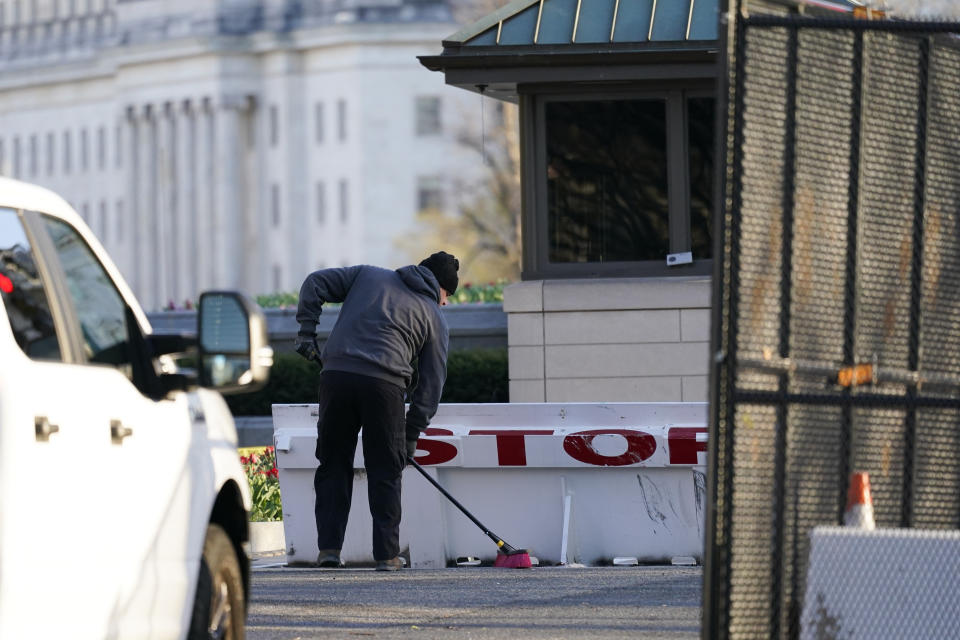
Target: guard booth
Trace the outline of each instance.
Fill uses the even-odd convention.
[[[796,638],[955,637],[960,624],[960,351],[960,71],[960,24],[897,20],[865,14],[802,15],[786,3],[730,1],[724,35],[724,169],[719,211],[712,350],[713,363],[703,638]],[[869,472],[877,531],[841,530],[851,472]]]
[[[510,397],[512,402],[705,402],[707,395],[715,119],[716,72],[718,68],[717,1],[515,0],[445,39],[441,55],[419,57],[426,68],[443,73],[447,83],[479,95],[473,118],[485,118],[491,131],[501,102],[518,104],[520,149],[522,281],[504,289],[504,309],[508,315]]]

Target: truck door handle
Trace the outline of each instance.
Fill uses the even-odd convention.
[[[122,444],[125,437],[132,435],[133,431],[132,429],[124,426],[120,420],[112,420],[110,426],[112,444]]]
[[[46,416],[37,416],[35,419],[35,428],[36,440],[40,442],[48,442],[51,434],[59,432],[59,426],[51,423]]]

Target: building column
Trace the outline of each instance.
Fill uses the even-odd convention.
[[[137,153],[139,131],[136,107],[127,106],[122,121],[125,132],[125,146],[122,170],[125,176],[124,195],[123,209],[116,214],[124,219],[115,222],[123,227],[123,236],[117,238],[121,248],[122,270],[130,279],[130,285],[138,294],[140,290],[139,282],[140,278],[137,245],[139,241],[135,225],[138,208],[139,186],[138,177],[140,160]]]
[[[156,146],[155,113],[152,105],[148,105],[140,110],[137,141],[138,173],[138,193],[134,231],[136,237],[134,248],[137,267],[137,295],[147,310],[155,310],[158,306],[155,282],[153,276],[156,266],[156,247],[153,235],[153,225],[156,215]]]
[[[175,204],[173,194],[175,187],[174,147],[171,105],[167,103],[156,108],[155,128],[156,142],[156,186],[155,213],[152,226],[155,251],[154,276],[155,295],[160,307],[164,307],[171,301],[176,301],[176,292],[172,290],[171,272],[176,267],[172,257],[172,217]]]
[[[244,221],[244,243],[243,247],[245,272],[244,279],[244,289],[248,294],[254,295],[265,292],[263,281],[267,270],[264,266],[269,233],[266,227],[261,200],[263,191],[265,150],[259,128],[259,104],[252,95],[247,101],[247,107],[244,114],[244,162],[243,166],[245,194]]]
[[[196,286],[199,291],[214,287],[213,255],[214,245],[212,218],[215,206],[213,156],[214,135],[212,106],[208,98],[203,98],[196,109],[196,136],[195,143],[197,168],[196,179],[196,209],[193,230],[193,245],[196,256]]]
[[[213,212],[214,265],[215,287],[241,288],[244,276],[242,248],[244,235],[244,190],[242,164],[243,144],[242,111],[248,102],[242,96],[222,96],[215,114],[215,180],[216,202]]]
[[[316,268],[314,256],[318,253],[313,244],[316,240],[315,210],[309,205],[313,200],[313,188],[309,164],[302,159],[310,157],[310,118],[307,110],[306,85],[301,74],[288,74],[286,81],[286,99],[284,125],[290,134],[285,141],[287,160],[287,171],[281,184],[285,184],[285,192],[282,197],[283,222],[290,251],[282,262],[283,276],[279,286],[281,290],[295,287],[308,274]],[[349,246],[348,239],[344,233],[343,240],[345,246]],[[329,186],[335,189],[337,184],[331,182]],[[330,197],[328,203],[338,202]]]
[[[180,305],[186,300],[196,301],[198,293],[197,284],[196,251],[194,241],[193,221],[195,216],[195,189],[196,157],[192,150],[192,143],[195,139],[194,125],[191,101],[185,100],[175,109],[176,135],[176,175],[177,179],[176,204],[174,208],[173,243],[176,251],[175,255],[178,259],[174,266],[175,282],[174,286]]]

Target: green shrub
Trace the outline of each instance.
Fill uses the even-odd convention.
[[[489,348],[451,351],[448,358],[448,373],[441,400],[446,403],[488,403],[509,401],[509,385],[507,352],[505,348]]]
[[[238,394],[226,396],[227,403],[234,416],[272,415],[271,404],[316,403],[320,371],[318,366],[295,353],[274,353],[274,362],[267,385],[258,391],[251,393]]]
[[[296,308],[298,304],[298,292],[276,292],[268,294],[258,295],[255,299],[258,305],[263,308],[288,308],[286,307]]]
[[[457,289],[456,293],[448,299],[451,304],[464,303],[493,302],[503,302],[503,289],[507,282],[501,281],[482,284],[465,283]],[[257,295],[255,299],[258,305],[264,308],[296,308],[298,304],[298,292],[293,291]],[[339,306],[338,304],[328,303],[324,306]],[[175,305],[167,308],[171,310],[176,309]]]
[[[506,348],[452,350],[448,358],[448,374],[441,401],[447,403],[475,403],[508,402],[508,373]],[[257,392],[226,396],[227,402],[234,416],[271,415],[271,404],[316,403],[320,368],[295,353],[279,353],[274,355],[274,362],[268,384]]]
[[[492,302],[503,302],[503,288],[507,283],[503,280],[496,282],[491,282],[487,284],[478,284],[466,283],[459,287],[454,295],[449,298],[450,304],[465,303]]]
[[[449,298],[450,304],[488,302],[503,302],[503,288],[510,283],[503,280],[481,284],[464,283],[459,287],[454,295]],[[255,296],[256,303],[262,308],[276,308],[297,309],[299,295],[297,291],[280,291]],[[162,310],[166,311],[191,310],[197,307],[197,301],[185,300],[182,306],[171,300]],[[338,307],[341,303],[325,303],[325,307]]]

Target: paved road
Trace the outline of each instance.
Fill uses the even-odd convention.
[[[389,638],[506,640],[523,639],[694,639],[699,637],[702,576],[700,567],[629,567],[502,569],[482,567],[380,573],[368,569],[256,568],[253,573],[251,606],[248,618],[248,639],[257,640]]]

